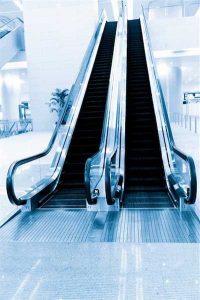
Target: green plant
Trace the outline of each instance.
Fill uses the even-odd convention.
[[[67,100],[67,98],[69,94],[69,90],[67,89],[61,90],[63,89],[56,88],[55,91],[52,92],[52,96],[48,103],[47,103],[50,109],[50,112],[54,112],[55,111],[57,113],[58,117],[59,118],[62,112],[62,110]]]

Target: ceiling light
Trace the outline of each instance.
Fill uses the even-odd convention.
[[[14,0],[15,5],[21,10],[23,10],[23,8],[22,1],[20,0]]]
[[[7,74],[3,79],[5,84],[9,87],[15,88],[15,89],[19,88],[24,81],[19,78],[19,77],[15,75]]]
[[[192,56],[199,56],[200,54],[200,48],[187,48],[189,49],[177,50],[156,50],[152,53],[154,53],[154,57],[157,58],[175,57]]]
[[[5,65],[1,70],[5,70],[18,69],[26,69],[27,67],[27,61],[20,61],[18,62],[10,62]]]
[[[181,69],[183,72],[187,70],[187,67],[183,66],[181,66]]]
[[[157,67],[158,73],[160,76],[165,76],[169,74],[170,69],[167,64],[163,63],[159,63]]]

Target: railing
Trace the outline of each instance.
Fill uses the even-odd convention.
[[[9,18],[10,17],[0,15],[0,24],[3,25],[9,22],[10,21],[12,20]]]
[[[46,194],[52,192],[56,187],[66,156],[82,103],[89,79],[97,52],[106,21],[106,16],[104,11],[99,20],[92,37],[85,55],[78,75],[76,81],[71,90],[66,104],[63,109],[63,112],[59,120],[51,138],[48,147],[42,152],[36,155],[14,162],[9,168],[7,176],[7,191],[10,202],[17,205],[31,205],[42,201]]]
[[[195,165],[193,159],[178,148],[175,144],[168,115],[164,98],[161,86],[157,72],[152,49],[151,42],[146,19],[145,14],[143,8],[143,17],[141,18],[142,24],[142,29],[146,55],[147,63],[149,70],[150,81],[154,87],[155,91],[152,90],[152,94],[154,99],[156,99],[156,103],[154,104],[158,109],[161,127],[163,138],[163,147],[165,147],[166,155],[167,159],[165,161],[168,165],[168,169],[169,171],[167,175],[168,176],[169,186],[177,201],[179,201],[180,196],[184,198],[185,203],[189,204],[193,204],[196,200],[197,188],[197,183]],[[154,107],[154,108],[156,112],[156,108]]]
[[[171,122],[179,126],[196,134],[200,133],[200,117],[198,116],[182,114],[181,113],[173,112],[175,113],[171,114]]]
[[[110,168],[109,170],[112,178],[109,177],[110,180],[111,194],[114,193],[115,188],[122,182],[121,178],[120,169],[123,159],[121,158],[121,154],[119,150],[121,144],[122,120],[124,117],[121,105],[124,105],[126,94],[126,35],[126,17],[125,13],[126,11],[125,6],[122,2],[122,11],[118,21],[112,64],[108,92],[104,123],[99,151],[92,157],[87,160],[85,170],[85,183],[87,194],[88,204],[96,204],[98,196],[110,199],[107,194],[105,183],[105,177],[106,169]],[[113,204],[112,200],[108,200],[109,204]],[[98,192],[101,191],[101,194]]]
[[[18,27],[23,26],[24,22],[19,18],[16,18],[8,22],[0,27],[0,39],[2,38],[12,31]]]
[[[123,196],[124,176],[125,168],[124,164],[125,152],[125,129],[126,107],[126,84],[127,62],[127,11],[126,6],[122,6],[122,36],[120,48],[119,64],[117,74],[118,78],[114,79],[116,80],[115,86],[118,84],[116,96],[117,100],[117,112],[115,122],[113,125],[113,128],[115,128],[114,141],[113,146],[107,145],[108,148],[107,153],[105,172],[105,178],[106,194],[107,204],[110,205],[114,204],[117,199],[121,199]],[[110,135],[112,136],[112,126],[111,125]]]
[[[33,129],[32,119],[23,119],[21,120],[0,120],[0,138],[10,137],[11,136],[20,134],[32,131]]]

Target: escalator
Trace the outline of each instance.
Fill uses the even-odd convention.
[[[97,151],[100,142],[102,129],[109,82],[112,60],[117,22],[107,22],[105,27],[94,64],[86,91],[81,109],[71,142],[64,165],[58,186],[54,192],[45,202],[42,206],[42,208],[50,208],[54,207],[57,208],[61,207],[66,208],[82,208],[86,207],[86,198],[84,184],[84,172],[86,159]]]
[[[0,61],[0,68],[1,68],[16,55],[19,51],[23,51],[25,50],[24,37],[24,33],[23,31],[24,25],[23,21],[19,18],[14,18],[13,20],[9,20],[2,25],[0,27],[0,54],[1,52]]]
[[[118,22],[107,22],[104,13],[100,18],[85,55],[76,80],[71,90],[60,118],[46,149],[40,153],[14,162],[9,168],[6,183],[8,196],[11,203],[18,206],[23,206],[23,211],[31,211],[39,207],[44,208],[86,208],[86,196],[90,210],[92,204],[98,204],[99,208],[105,210],[116,203],[114,210],[120,207],[129,208],[165,208],[182,207],[186,204],[194,204],[196,199],[197,185],[195,166],[193,159],[176,147],[169,120],[160,82],[157,75],[144,14],[141,20],[127,21],[125,10],[120,16]]]
[[[156,121],[153,104],[144,48],[140,20],[132,20],[128,22],[127,71],[127,109],[126,126],[126,151],[125,168],[126,176],[124,200],[122,204],[124,208],[169,208],[174,206],[167,189],[162,158]]]

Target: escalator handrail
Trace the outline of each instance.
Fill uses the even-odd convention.
[[[111,168],[112,160],[116,153],[117,153],[118,147],[119,147],[121,153],[121,149],[122,127],[122,105],[121,101],[118,101],[117,115],[115,131],[115,135],[114,146],[112,150],[111,150],[109,154],[107,154],[105,166],[105,187],[107,204],[112,206],[115,202],[114,196],[115,192],[114,188],[114,192],[112,195],[111,184]],[[123,35],[126,35],[126,42],[123,41],[123,47],[124,45],[127,49],[127,14],[126,7],[125,3],[122,3],[123,28],[124,27],[126,27],[126,31],[125,29]],[[123,174],[119,174],[118,180],[114,183],[115,187],[118,187],[119,183],[119,181],[121,181],[120,185],[120,189],[124,178],[124,171],[123,169]],[[127,56],[126,59],[126,63],[122,62],[122,71],[124,67],[125,74],[121,74],[122,78],[126,78],[126,68]],[[126,48],[126,52],[127,54],[127,50]]]
[[[106,107],[105,111],[103,124],[101,138],[100,145],[98,151],[93,155],[86,160],[85,167],[84,179],[85,183],[85,188],[87,201],[89,205],[93,205],[97,203],[97,201],[96,197],[92,197],[91,192],[90,173],[92,163],[95,159],[97,157],[102,153],[103,153],[105,158],[105,146],[107,138],[107,134],[110,110],[109,111],[110,106],[109,95],[111,91],[111,84],[112,80],[111,79],[113,75],[112,73],[110,76],[108,91],[106,103]],[[94,190],[95,190],[99,183],[103,175],[103,171],[93,189]],[[117,29],[116,31],[116,35],[117,37]],[[115,38],[115,44],[116,42],[116,37]],[[113,63],[112,61],[112,65],[113,67]],[[103,161],[104,163],[104,158]]]
[[[104,10],[100,17],[88,47],[85,54],[75,83],[72,87],[67,100],[63,108],[63,110],[52,135],[47,148],[43,151],[35,155],[21,159],[12,163],[8,170],[7,175],[6,182],[6,186],[8,197],[11,203],[19,206],[26,204],[26,200],[21,199],[16,197],[14,186],[14,176],[17,169],[19,167],[30,162],[38,159],[48,155],[53,147],[55,141],[58,133],[59,129],[64,121],[66,122],[66,117],[65,115],[69,105],[72,101],[70,100],[76,98],[78,93],[76,90],[80,91],[79,90],[83,84],[82,79],[83,81],[88,66],[99,35],[101,30],[102,26],[104,26],[106,21],[106,15]],[[93,44],[93,40],[95,41]]]
[[[105,168],[105,187],[107,204],[109,205],[113,205],[115,202],[114,196],[115,192],[112,195],[111,184],[111,169],[112,159],[115,155],[117,153],[118,147],[119,146],[120,148],[121,144],[121,121],[120,114],[118,114],[117,121],[119,125],[120,123],[120,132],[118,135],[119,141],[117,141],[117,137],[116,139],[117,133],[115,137],[114,147],[111,153],[107,155],[106,159]],[[115,183],[115,185],[117,188],[119,179]],[[120,105],[119,103],[118,105]]]
[[[142,5],[142,11],[144,22],[146,34],[148,42],[148,46],[152,64],[153,70],[154,75],[157,87],[161,105],[162,111],[164,118],[168,140],[171,151],[175,153],[176,154],[188,164],[190,175],[191,180],[190,181],[190,191],[188,196],[186,200],[184,201],[188,204],[194,204],[196,199],[197,191],[197,181],[195,165],[193,158],[185,153],[176,146],[173,135],[166,106],[162,89],[159,78],[157,74],[156,66],[155,63],[153,53],[150,36],[149,32],[146,18],[144,10],[144,8]],[[171,168],[170,164],[169,167]]]
[[[1,26],[0,27],[0,31],[1,31],[3,27],[9,26],[9,24],[14,23],[12,22],[19,21],[23,26],[24,22],[21,18],[17,17],[9,21]]]
[[[101,140],[99,148],[99,151],[95,153],[92,157],[88,158],[85,165],[85,185],[86,193],[88,204],[92,205],[97,203],[97,199],[95,194],[91,196],[91,191],[90,174],[92,162],[95,158],[102,154],[103,154],[102,162],[102,170],[101,174],[94,187],[93,186],[93,191],[95,191],[100,192],[96,189],[103,176],[106,165],[107,158],[108,154],[107,155],[106,150],[108,138],[109,127],[108,127],[111,116],[110,113],[110,108],[112,97],[112,93],[115,82],[114,83],[115,73],[115,66],[117,62],[118,58],[114,55],[117,50],[118,44],[121,42],[117,38],[119,34],[118,32],[120,29],[120,21],[123,22],[123,8],[122,6],[122,11],[120,16],[118,22],[116,33],[115,44],[113,53],[113,57],[111,69],[111,73],[109,83],[107,98],[107,103],[106,108],[102,133]],[[114,148],[111,152],[111,153],[116,150]]]
[[[107,137],[108,128],[108,124],[110,116],[110,98],[109,96],[111,92],[112,78],[114,74],[113,75],[112,69],[113,71],[114,57],[114,53],[116,45],[117,30],[116,29],[115,42],[113,53],[113,58],[112,63],[109,83],[107,96],[106,103],[106,107],[105,111],[101,137],[100,145],[98,151],[93,155],[89,158],[87,160],[85,166],[85,186],[87,201],[89,205],[93,205],[97,203],[97,201],[96,197],[91,195],[91,189],[90,174],[92,163],[95,159],[97,157],[103,153],[104,158],[105,156],[105,148]],[[94,187],[93,186],[93,191],[95,190],[103,176],[103,172],[102,172]],[[103,164],[105,160],[106,159],[103,159]]]

